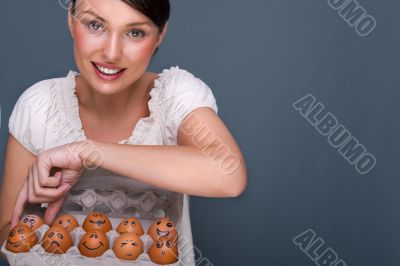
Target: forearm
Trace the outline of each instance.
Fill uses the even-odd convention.
[[[222,169],[220,164],[208,156],[201,150],[195,147],[189,146],[135,145],[131,145],[111,144],[102,142],[88,141],[80,154],[83,160],[92,164],[94,163],[108,170],[163,189],[192,195],[212,197],[224,197],[235,196],[240,193],[241,184],[245,170],[241,168],[243,163],[233,172],[228,173]]]

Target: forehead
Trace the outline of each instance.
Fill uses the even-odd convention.
[[[142,22],[146,21],[151,23],[151,20],[128,4],[121,0],[76,0],[75,12],[78,17],[83,16],[92,16],[86,12],[94,13],[104,19],[111,24],[120,25],[129,24],[135,22]]]

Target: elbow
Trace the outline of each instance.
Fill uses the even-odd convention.
[[[236,175],[229,175],[224,178],[225,180],[222,185],[224,198],[225,197],[238,197],[244,192],[247,185],[247,173],[245,169],[240,170]]]

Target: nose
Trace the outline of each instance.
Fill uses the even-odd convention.
[[[122,41],[119,35],[114,33],[109,36],[108,36],[104,44],[103,51],[103,56],[106,61],[114,62],[118,60],[121,57],[122,53]]]

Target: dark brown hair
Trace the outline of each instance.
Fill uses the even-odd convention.
[[[160,32],[162,31],[169,18],[170,14],[170,4],[169,0],[120,0],[129,5],[133,8],[147,17],[158,27]],[[71,0],[71,12],[73,16],[75,13],[75,9],[77,0]]]

